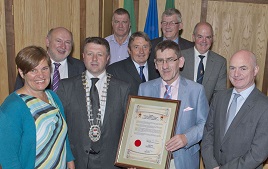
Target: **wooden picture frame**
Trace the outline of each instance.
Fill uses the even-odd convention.
[[[180,101],[176,100],[170,100],[157,98],[138,96],[129,96],[125,117],[123,125],[119,144],[116,158],[115,163],[117,166],[130,168],[133,167],[141,169],[153,168],[158,169],[168,169],[170,164],[171,152],[168,152],[165,148],[165,143],[174,135],[178,116],[178,113],[180,105]]]

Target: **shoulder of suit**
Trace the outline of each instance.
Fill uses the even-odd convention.
[[[62,79],[61,78],[60,83],[75,83],[80,80],[80,82],[82,78],[82,74],[77,74],[79,75],[76,75],[72,77],[64,79]]]
[[[226,62],[226,58],[225,58],[222,56],[211,50],[210,50],[208,54],[213,56],[213,58],[215,58],[223,62]]]
[[[130,84],[117,78],[112,75],[111,74],[112,77],[110,81],[110,84],[115,84],[120,86],[121,84],[123,86],[124,85],[128,86]]]
[[[73,64],[75,63],[80,64],[84,64],[83,61],[80,60],[71,56],[68,56],[67,58],[67,62]]]

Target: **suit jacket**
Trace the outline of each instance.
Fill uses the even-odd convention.
[[[132,95],[137,95],[139,86],[142,82],[140,78],[139,73],[136,68],[131,58],[132,57],[130,57],[126,59],[115,63],[109,66],[108,65],[107,72],[111,74],[115,77],[130,84],[131,84],[130,93]],[[159,77],[159,73],[158,72],[155,68],[154,64],[155,63],[147,61],[148,67],[148,76],[149,80],[151,80]]]
[[[107,97],[106,108],[103,123],[101,127],[101,139],[98,141],[101,141],[101,151],[97,154],[90,154],[91,141],[88,135],[90,126],[88,120],[87,110],[86,103],[86,93],[84,87],[82,83],[82,79],[81,75],[79,75],[74,77],[62,80],[60,84],[57,92],[63,104],[65,112],[68,127],[68,131],[71,149],[75,158],[75,164],[77,169],[117,169],[114,165],[117,149],[121,132],[122,125],[128,97],[130,85],[122,81],[116,79],[112,76],[107,92]]]
[[[227,74],[226,59],[223,57],[212,51],[209,51],[207,57],[207,61],[205,69],[205,71],[202,83],[205,89],[207,98],[210,103],[212,97],[214,93],[221,90],[225,90],[227,85]],[[191,80],[196,81],[196,79],[194,79],[194,70],[195,62],[194,49],[193,47],[182,51],[182,55],[185,59],[185,63],[183,68],[181,71],[181,75]]]
[[[180,76],[178,96],[178,100],[182,100],[181,101],[179,112],[176,129],[176,134],[185,134],[188,142],[186,146],[178,150],[173,152],[173,156],[176,168],[189,169],[199,169],[199,150],[200,148],[198,143],[201,139],[203,134],[203,130],[208,113],[209,109],[208,103],[206,98],[205,93],[203,86],[199,84],[184,78],[184,77]],[[162,81],[160,78],[147,82],[141,84],[139,88],[139,95],[160,98],[161,85]]]
[[[154,51],[157,44],[163,41],[163,37],[159,37],[159,38],[154,39],[151,41],[152,45],[151,52],[149,59],[150,61],[154,62],[155,56],[155,51]],[[187,49],[193,47],[194,45],[194,43],[180,37],[179,38],[179,46],[181,50]]]
[[[85,66],[83,62],[77,59],[70,56],[67,57],[68,71],[68,77],[73,77],[73,76],[81,74],[85,69]],[[16,78],[15,87],[14,85],[14,90],[20,89],[20,88],[24,86],[24,81],[20,75],[18,74]],[[50,85],[48,85],[47,89],[51,88],[50,87]]]
[[[248,97],[238,112],[227,131],[225,135],[224,134],[226,114],[230,97],[231,99],[232,89],[219,92],[215,95],[211,104],[209,115],[205,126],[203,140],[201,144],[202,149],[201,151],[206,169],[211,169],[217,166],[221,166],[220,169],[263,169],[262,162],[268,157],[268,153],[267,149],[268,145],[268,98],[264,95],[256,88],[255,88]]]

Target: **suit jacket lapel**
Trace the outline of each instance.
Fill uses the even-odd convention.
[[[194,48],[190,48],[192,49],[186,50],[189,52],[185,55],[188,55],[183,57],[185,57],[185,65],[186,65],[188,66],[184,66],[183,71],[184,74],[185,72],[185,77],[189,77],[189,79],[193,79],[194,81],[197,79],[194,79],[194,71],[195,61]]]
[[[141,83],[141,79],[140,78],[139,73],[136,68],[131,58],[132,57],[128,57],[128,59],[126,61],[126,66],[125,64],[126,69],[124,69],[128,72],[129,72],[130,75],[133,76],[134,79],[140,83]]]
[[[250,114],[251,109],[255,104],[257,92],[256,91],[256,87],[248,97],[242,106],[233,120],[230,126],[229,127],[228,131],[227,131],[223,140],[223,142],[229,137],[231,136],[233,129],[234,131],[236,127],[240,124],[241,120],[247,116],[248,114],[249,112]]]
[[[158,77],[159,77],[158,73],[155,67],[154,62],[152,62],[148,60],[147,62],[148,66],[148,80],[152,80]]]
[[[225,97],[222,102],[224,103],[220,105],[222,106],[219,109],[221,113],[220,114],[220,125],[218,126],[222,126],[220,128],[220,132],[221,140],[223,140],[225,132],[226,121],[226,117],[229,101],[231,97],[232,91],[233,90],[229,90],[227,95]]]
[[[187,82],[186,82],[184,77],[180,76],[179,85],[178,96],[178,100],[183,101],[181,100],[184,100],[187,96],[187,91],[190,89],[187,89],[187,84],[188,86]],[[182,101],[181,103],[179,111],[179,116],[177,124],[178,124],[182,123],[179,121],[183,118],[181,118],[183,111],[182,112],[183,107],[184,107],[186,106],[182,104]]]
[[[203,85],[207,83],[209,78],[211,75],[211,73],[213,73],[214,64],[214,60],[213,55],[212,57],[209,50],[207,57],[207,60],[206,65],[205,72],[202,84],[203,84]]]

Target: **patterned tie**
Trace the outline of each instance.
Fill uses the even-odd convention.
[[[140,69],[140,73],[139,74],[142,81],[142,82],[146,82],[145,75],[144,77],[143,70],[145,66],[141,66],[139,67]]]
[[[53,63],[55,66],[53,78],[52,89],[55,93],[56,92],[58,88],[60,79],[59,66],[62,64],[58,63]]]
[[[164,99],[171,99],[171,85],[165,85],[166,89],[165,93],[164,94]]]
[[[201,59],[199,63],[197,74],[197,78],[196,82],[200,84],[202,84],[204,74],[204,70],[203,59],[205,56],[201,55],[199,55],[200,59]]]
[[[226,116],[226,120],[225,133],[226,133],[228,129],[236,114],[237,100],[237,98],[241,96],[240,94],[234,93],[235,96],[234,96],[229,108],[229,109]]]

